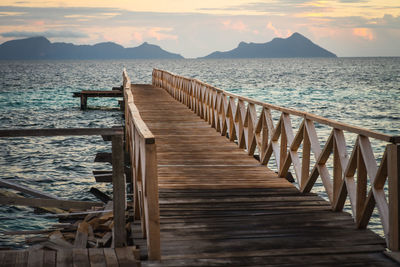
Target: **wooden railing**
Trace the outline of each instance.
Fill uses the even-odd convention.
[[[131,89],[131,82],[125,70],[123,71],[123,85],[125,108],[125,124],[126,152],[129,152],[132,169],[132,182],[134,186],[134,209],[135,219],[140,219],[142,229],[143,237],[147,238],[148,256],[149,260],[159,260],[161,256],[160,253],[160,229],[159,212],[158,189],[157,164],[155,138],[154,136],[143,121],[135,104]]]
[[[124,162],[123,139],[123,128],[83,128],[49,129],[0,129],[0,138],[15,137],[26,137],[30,136],[37,137],[64,136],[100,135],[107,136],[111,136],[112,144],[112,173],[113,195],[113,215],[114,219],[113,234],[113,241],[114,247],[122,247],[127,245],[127,237],[125,227],[126,221],[125,217],[126,205],[126,183],[124,177]],[[70,208],[78,205],[87,208],[91,205],[95,206],[93,202],[89,202],[84,206],[85,202],[71,201],[57,199],[56,201],[52,200],[48,200],[46,195],[42,194],[37,194],[36,196],[42,199],[34,199],[30,198],[26,201],[17,199],[18,201],[14,200],[13,203],[18,203],[24,205],[41,206],[38,204],[47,205],[56,205],[60,208],[62,204]]]
[[[298,187],[301,192],[309,192],[314,186],[318,177],[320,177],[327,196],[334,211],[341,211],[349,197],[353,218],[358,228],[366,228],[376,205],[378,210],[387,244],[391,250],[398,251],[400,246],[399,224],[400,156],[400,137],[391,136],[335,121],[312,114],[257,101],[249,98],[230,93],[197,80],[176,75],[162,70],[154,69],[152,82],[153,86],[160,87],[169,92],[173,97],[187,106],[223,135],[234,141],[250,155],[258,153],[261,164],[267,165],[273,156],[279,177],[285,177],[291,166],[294,170]],[[383,141],[385,149],[378,165],[370,142],[370,138]],[[326,139],[322,149],[317,135],[316,124],[330,128],[330,134]],[[347,152],[348,145],[345,139],[345,132],[356,134],[355,143],[351,146],[352,150],[350,157]],[[296,118],[300,121],[296,134],[293,130],[291,118]],[[389,202],[385,195],[385,185],[388,179]],[[332,165],[328,167],[328,160],[333,153]],[[278,113],[280,118],[273,119],[272,112]],[[310,158],[313,153],[314,159]]]

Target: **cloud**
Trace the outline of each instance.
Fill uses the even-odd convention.
[[[353,33],[355,36],[362,37],[362,38],[370,41],[374,39],[374,35],[371,29],[365,28],[354,28],[353,31]]]
[[[279,30],[275,27],[273,26],[271,22],[268,22],[267,26],[266,24],[266,28],[272,30],[274,32],[275,36],[283,38],[281,37],[287,37],[291,35],[292,33],[292,31],[291,30],[287,30],[286,33],[283,33],[283,31]]]
[[[25,12],[16,12],[4,11],[0,11],[0,17],[7,17],[16,16],[20,16],[25,14]]]
[[[233,22],[230,20],[223,20],[222,23],[225,29],[228,29],[237,31],[242,32],[247,30],[247,26],[241,20]]]
[[[311,0],[269,0],[271,1],[255,2],[236,5],[228,6],[224,8],[205,8],[199,9],[205,11],[232,11],[249,12],[261,14],[266,14],[280,16],[299,13],[310,12],[314,11],[317,9],[324,10],[324,7],[321,7],[310,5]]]
[[[7,38],[23,38],[37,36],[43,36],[49,38],[84,38],[88,37],[88,35],[80,32],[62,31],[44,31],[40,32],[20,31],[12,31],[10,32],[6,32],[0,33],[1,36]]]
[[[153,38],[154,38],[159,41],[162,40],[177,40],[179,36],[175,35],[166,33],[164,32],[170,32],[174,29],[170,28],[164,28],[158,27],[154,27],[149,29],[148,29],[146,33],[145,33],[148,37]]]
[[[366,0],[339,0],[339,2],[344,3],[360,3],[369,2]]]

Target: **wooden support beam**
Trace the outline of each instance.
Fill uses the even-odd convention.
[[[112,137],[112,151],[113,181],[113,201],[114,223],[114,238],[113,242],[115,247],[122,247],[127,245],[127,242],[125,226],[126,194],[126,184],[124,176],[124,160],[123,141],[123,137],[120,135]]]
[[[87,99],[86,95],[82,94],[80,96],[80,109],[82,110],[86,110],[87,106]]]
[[[54,207],[67,210],[71,208],[82,209],[89,209],[94,206],[103,206],[102,202],[77,201],[69,200],[50,199],[38,198],[32,198],[8,197],[0,196],[0,204],[5,205],[27,206],[34,207]]]
[[[388,144],[388,169],[389,191],[389,249],[393,251],[400,251],[400,144]]]

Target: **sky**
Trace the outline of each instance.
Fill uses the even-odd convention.
[[[158,45],[171,52],[178,53],[187,58],[201,57],[215,51],[225,51],[233,49],[241,42],[265,43],[277,37],[286,38],[295,32],[299,32],[317,44],[341,57],[374,56],[400,56],[400,0],[327,0],[323,1],[309,0],[172,0],[94,0],[86,1],[72,0],[68,1],[52,0],[24,1],[0,0],[0,43],[14,39],[20,39],[33,36],[44,36],[53,42],[67,42],[77,44],[92,44],[109,41],[118,43],[126,47],[134,47],[146,42]]]

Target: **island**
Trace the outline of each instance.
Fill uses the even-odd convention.
[[[138,47],[126,48],[118,44],[111,42],[105,42],[92,45],[76,45],[69,43],[57,42],[53,43],[44,37],[32,37],[30,38],[8,41],[0,45],[0,59],[5,60],[18,60],[63,59],[179,59],[183,58],[181,55],[169,52],[162,49],[161,47],[145,42]]]
[[[289,38],[275,38],[271,41],[266,43],[249,43],[241,42],[238,47],[232,50],[224,52],[214,52],[202,58],[207,59],[237,58],[300,58],[323,57],[336,57],[335,54],[315,44],[310,40],[304,36],[298,33],[293,33]]]

